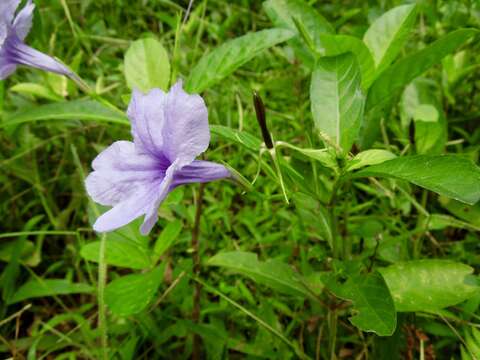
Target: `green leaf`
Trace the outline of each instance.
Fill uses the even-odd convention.
[[[442,69],[444,72],[444,76],[449,86],[454,85],[464,78],[464,77],[477,69],[479,65],[477,64],[471,64],[468,50],[464,50],[447,56],[442,60]]]
[[[363,39],[365,44],[370,50],[374,58],[376,69],[376,76],[385,70],[397,56],[404,44],[415,22],[416,16],[416,5],[403,5],[394,8],[385,13],[374,21],[365,34]]]
[[[320,34],[320,39],[324,48],[322,55],[329,56],[336,56],[346,52],[350,52],[354,54],[360,68],[361,74],[362,88],[366,90],[370,86],[374,79],[375,71],[375,64],[371,52],[361,40],[355,37],[347,35],[342,35]]]
[[[22,301],[27,299],[41,297],[60,295],[83,293],[89,293],[93,292],[93,288],[90,285],[82,283],[73,283],[68,280],[62,279],[41,279],[37,280],[33,280],[29,281],[20,287],[14,295],[7,303],[11,304]]]
[[[90,100],[74,100],[76,101],[61,102],[34,107],[8,115],[4,121],[0,123],[0,128],[9,126],[38,121],[55,120],[69,120],[92,121],[117,123],[129,125],[129,122],[126,116],[98,102]]]
[[[480,200],[480,168],[471,161],[465,158],[454,155],[437,155],[433,156],[423,155],[417,155],[415,156],[401,157],[371,166],[358,172],[353,175],[355,177],[366,177],[373,176],[394,178],[408,181],[442,195],[470,204],[474,204]]]
[[[324,166],[332,169],[336,172],[338,169],[338,165],[335,153],[333,153],[327,149],[310,149],[300,148],[289,143],[283,142],[276,142],[276,148],[285,147],[294,150],[308,158],[315,160],[322,164]]]
[[[462,203],[458,201],[442,197],[440,199],[440,204],[451,213],[460,218],[468,222],[477,227],[480,227],[480,202],[472,206]]]
[[[199,62],[191,71],[185,85],[186,90],[193,93],[198,93],[217,83],[232,73],[238,68],[255,57],[263,51],[289,39],[295,34],[291,31],[286,29],[269,29],[251,33],[226,42],[216,49],[201,58]]]
[[[108,241],[106,244],[106,263],[110,265],[135,269],[144,269],[151,266],[151,260],[149,254],[143,249],[142,249],[128,241]],[[80,255],[86,260],[98,263],[100,246],[100,241],[94,241],[96,242],[89,243],[82,247]]]
[[[444,152],[446,141],[447,143],[447,122],[444,114],[441,108],[434,105],[425,105],[431,107],[430,114],[424,113],[415,115],[425,118],[430,115],[430,120],[433,120],[437,116],[436,121],[420,120],[415,120],[415,149],[418,154],[440,154]]]
[[[13,297],[15,291],[18,283],[21,269],[20,267],[22,259],[22,252],[27,244],[28,232],[40,225],[43,219],[43,215],[35,215],[28,219],[22,226],[22,230],[26,232],[20,235],[15,239],[10,248],[9,259],[7,265],[5,266],[0,274],[0,285],[1,299],[7,302],[9,300]],[[40,260],[40,253],[36,259]],[[37,241],[41,241],[38,238]]]
[[[148,238],[139,233],[139,220],[113,232],[107,233],[106,248],[106,263],[110,265],[135,269],[145,269],[152,266],[152,260],[150,254],[150,250],[148,247]],[[81,248],[80,255],[86,260],[94,262],[98,262],[99,258],[100,244],[100,240],[86,244]]]
[[[31,95],[38,98],[42,98],[54,101],[62,101],[63,97],[60,96],[47,87],[43,85],[32,83],[20,83],[10,87],[9,90],[20,94]]]
[[[67,77],[56,73],[51,72],[47,72],[45,75],[46,79],[46,83],[49,88],[56,94],[60,97],[63,98],[69,96],[69,92],[68,79]]]
[[[249,150],[256,152],[259,152],[262,143],[259,139],[252,135],[246,132],[236,130],[225,126],[217,125],[210,125],[210,129],[211,133],[228,140],[241,145]]]
[[[414,115],[414,120],[416,121],[431,122],[438,122],[439,114],[438,109],[437,111],[436,107],[430,104],[420,104],[415,108]]]
[[[294,271],[289,265],[277,260],[268,260],[264,262],[259,261],[255,253],[237,251],[232,252],[223,252],[216,255],[209,259],[207,265],[223,267],[235,272],[251,278],[254,281],[260,284],[265,285],[279,292],[291,295],[303,297],[310,297],[311,293],[307,289],[301,276]]]
[[[480,227],[471,224],[457,219],[451,216],[442,214],[430,214],[430,216],[425,219],[425,226],[430,230],[442,230],[448,227],[452,227],[462,229],[473,231],[480,231]]]
[[[170,77],[170,64],[167,52],[160,42],[154,38],[149,37],[135,41],[131,44],[125,55],[124,65],[125,75],[129,88],[137,88],[145,93],[154,88],[159,88],[167,91]]]
[[[379,269],[386,281],[394,300],[397,311],[403,312],[426,311],[436,311],[459,303],[469,298],[480,290],[471,276],[474,270],[470,266],[446,260],[414,260],[395,264],[386,268]]]
[[[37,251],[36,247],[34,243],[30,241],[25,241],[22,248],[20,256],[20,262],[26,265],[31,266],[37,266],[40,261],[40,255]],[[12,260],[13,252],[14,254],[16,244],[16,240],[14,241],[6,242],[0,244],[0,261],[9,262]]]
[[[356,170],[366,166],[374,165],[379,164],[397,157],[396,155],[387,150],[377,149],[372,149],[361,152],[358,154],[348,162],[346,169],[350,171]]]
[[[163,279],[165,264],[163,264],[149,272],[140,274],[135,274],[123,276],[114,280],[108,284],[105,290],[105,300],[106,304],[113,314],[120,316],[127,316],[141,312],[151,303]]]
[[[362,122],[364,105],[365,99],[360,87],[360,71],[354,55],[347,53],[333,57],[325,57],[318,60],[314,71],[312,77],[310,92],[311,105],[315,126],[322,136],[326,137],[338,147],[341,147],[345,152],[349,151],[358,134]]]
[[[326,282],[327,287],[338,297],[343,299],[352,301],[354,306],[353,315],[350,319],[351,323],[363,331],[370,332],[374,332],[380,336],[391,336],[395,330],[396,326],[396,313],[394,303],[388,287],[382,275],[377,272],[372,272],[374,273],[351,275],[344,284],[332,283],[332,279]]]
[[[293,19],[297,19],[303,26],[308,36],[313,42],[316,49],[321,50],[323,47],[320,35],[325,34],[333,34],[335,31],[331,24],[315,10],[304,1],[302,0],[266,0],[263,4],[266,13],[276,27],[281,27],[286,28],[298,33],[298,30]],[[296,39],[295,46],[301,45],[299,39]]]
[[[156,258],[160,258],[163,254],[173,243],[177,239],[181,232],[182,228],[182,222],[179,220],[175,220],[169,223],[162,231],[160,235],[156,241],[154,247],[154,254]]]
[[[461,46],[478,33],[478,31],[473,29],[460,29],[450,33],[419,51],[408,56],[398,61],[383,72],[375,81],[372,85],[368,94],[367,109],[370,109],[384,102],[394,95],[413,80],[434,65],[438,63],[447,55],[454,52]]]
[[[402,95],[401,103],[402,115],[402,124],[407,134],[411,118],[414,120],[415,130],[415,148],[417,153],[433,155],[443,153],[447,139],[447,121],[441,105],[441,101],[438,97],[436,89],[433,88],[431,84],[424,79],[418,78],[408,85]]]
[[[115,123],[123,125],[130,126],[130,123],[126,115],[112,109],[96,101],[88,100],[76,100],[38,106],[7,115],[5,121],[0,122],[0,129],[4,127],[39,121],[60,120],[70,120],[93,121]],[[219,125],[210,125],[210,129],[211,133],[239,144],[250,150],[257,152],[260,150],[261,141],[251,134],[232,129],[228,127]]]
[[[463,343],[467,346],[467,350],[462,344],[461,351],[461,360],[476,360],[480,358],[480,330],[476,329],[475,327],[471,326],[469,330],[465,329],[465,343]]]

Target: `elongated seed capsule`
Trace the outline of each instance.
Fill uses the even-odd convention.
[[[256,113],[257,120],[261,129],[262,134],[265,144],[268,149],[272,149],[273,145],[270,133],[269,133],[266,121],[266,116],[265,107],[263,102],[259,94],[255,90],[253,93],[253,100]]]

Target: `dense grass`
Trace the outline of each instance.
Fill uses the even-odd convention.
[[[369,270],[404,260],[427,258],[451,259],[478,268],[479,208],[450,204],[449,200],[404,182],[389,180],[350,183],[341,189],[336,200],[339,235],[343,240],[342,263],[333,258],[319,221],[320,203],[328,201],[331,188],[329,171],[290,149],[282,149],[283,159],[304,176],[302,184],[293,172],[284,171],[289,201],[287,205],[271,159],[264,153],[258,177],[260,155],[215,134],[204,158],[226,163],[255,184],[249,190],[229,181],[206,184],[203,194],[198,250],[192,242],[200,186],[190,185],[175,190],[160,209],[160,219],[148,238],[139,238],[136,223],[125,231],[151,250],[167,225],[177,221],[181,231],[158,261],[162,281],[151,304],[138,314],[124,317],[107,310],[108,351],[114,359],[180,359],[192,357],[199,359],[248,358],[292,359],[297,357],[377,359],[409,358],[441,359],[460,358],[480,344],[474,329],[478,327],[479,292],[462,304],[437,313],[398,313],[396,332],[389,338],[358,330],[349,321],[351,306],[327,290],[315,292],[315,301],[286,294],[278,289],[208,264],[209,258],[222,251],[242,250],[256,253],[261,261],[283,261],[321,288],[319,273],[332,269],[346,273],[360,264]],[[100,239],[91,229],[95,206],[88,199],[82,183],[96,154],[117,139],[131,139],[129,126],[81,119],[42,121],[0,128],[0,286],[3,301],[0,309],[0,352],[5,358],[52,359],[97,359],[102,357],[101,330],[98,326],[97,263],[81,256],[81,248]],[[28,39],[31,45],[57,57],[76,70],[95,91],[119,109],[126,110],[130,95],[123,72],[123,57],[132,40],[154,35],[169,52],[174,78],[187,78],[191,69],[205,53],[240,35],[272,27],[260,1],[195,1],[189,19],[181,25],[189,2],[105,0],[100,1],[38,0],[34,28]],[[310,71],[289,45],[283,44],[266,51],[202,94],[209,108],[209,123],[241,130],[261,138],[252,101],[253,90],[260,92],[267,109],[267,119],[273,138],[304,148],[323,148],[314,128],[309,99]],[[421,76],[448,120],[447,152],[461,154],[477,163],[480,149],[478,40],[465,45],[465,70],[455,82],[449,82],[446,60]],[[1,84],[0,108],[2,121],[15,120],[15,113],[53,102],[88,98],[74,83],[59,76],[23,68]],[[401,55],[412,53],[458,27],[480,26],[479,6],[469,1],[440,1],[434,5],[421,2],[415,27]],[[375,18],[401,1],[308,1],[312,6],[332,23],[338,33],[361,37]],[[62,279],[92,285],[87,291],[74,294],[34,297],[10,304],[5,302],[31,279]],[[399,127],[402,116],[401,106],[397,104],[382,122],[382,133],[373,146],[399,153],[413,153]],[[146,269],[108,266],[108,282],[129,274],[145,273]],[[422,213],[448,215],[448,223],[429,228]],[[29,83],[43,85],[43,93],[26,89]],[[195,303],[201,313],[196,319]]]

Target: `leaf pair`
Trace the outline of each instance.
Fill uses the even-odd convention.
[[[375,21],[367,31],[362,41],[353,37],[323,35],[323,55],[328,55],[318,59],[313,72],[310,93],[313,117],[316,127],[324,141],[337,147],[342,152],[348,152],[358,136],[363,123],[364,110],[367,99],[366,93],[374,80],[387,68],[396,57],[404,44],[414,23],[416,12],[414,5],[405,5],[390,10]]]
[[[479,33],[475,29],[460,29],[450,33],[421,50],[406,57],[391,65],[404,45],[414,24],[416,16],[416,7],[412,5],[403,5],[390,10],[381,16],[372,24],[363,37],[363,42],[359,39],[343,35],[333,35],[325,31],[325,27],[317,24],[317,31],[310,30],[309,34],[319,39],[314,50],[320,55],[313,69],[310,96],[315,127],[324,141],[344,152],[348,152],[357,139],[362,128],[365,128],[361,135],[363,145],[371,144],[374,134],[378,134],[378,129],[371,129],[375,124],[363,124],[364,109],[369,110],[383,104],[417,77]],[[277,13],[281,8],[280,3],[287,3],[293,14],[298,6],[298,0],[281,1],[271,0],[268,8],[276,8],[271,4],[277,4]],[[315,12],[312,8],[303,8],[304,12]],[[299,19],[308,17],[297,14]],[[271,16],[274,22],[276,18]]]

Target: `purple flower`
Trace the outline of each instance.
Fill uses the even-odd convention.
[[[33,13],[35,6],[32,2],[32,0],[28,0],[24,8],[20,10],[15,17],[15,12],[21,0],[0,0],[0,79],[5,79],[16,70],[17,65],[25,65],[43,70],[61,74],[68,76],[73,75],[70,69],[53,58],[34,49],[26,45],[24,41],[30,30],[32,25]]]
[[[119,141],[115,142],[98,155],[92,164],[94,171],[86,178],[86,190],[94,201],[100,204],[114,207],[98,218],[93,227],[97,232],[108,232],[124,226],[139,217],[145,215],[141,230],[142,234],[148,234],[157,220],[159,206],[171,190],[180,185],[197,182],[206,182],[231,177],[230,173],[223,165],[194,159],[208,148],[210,137],[207,108],[202,98],[198,95],[189,95],[182,88],[182,82],[178,81],[167,94],[159,89],[153,89],[147,94],[134,90],[127,114],[131,122],[133,141]]]

